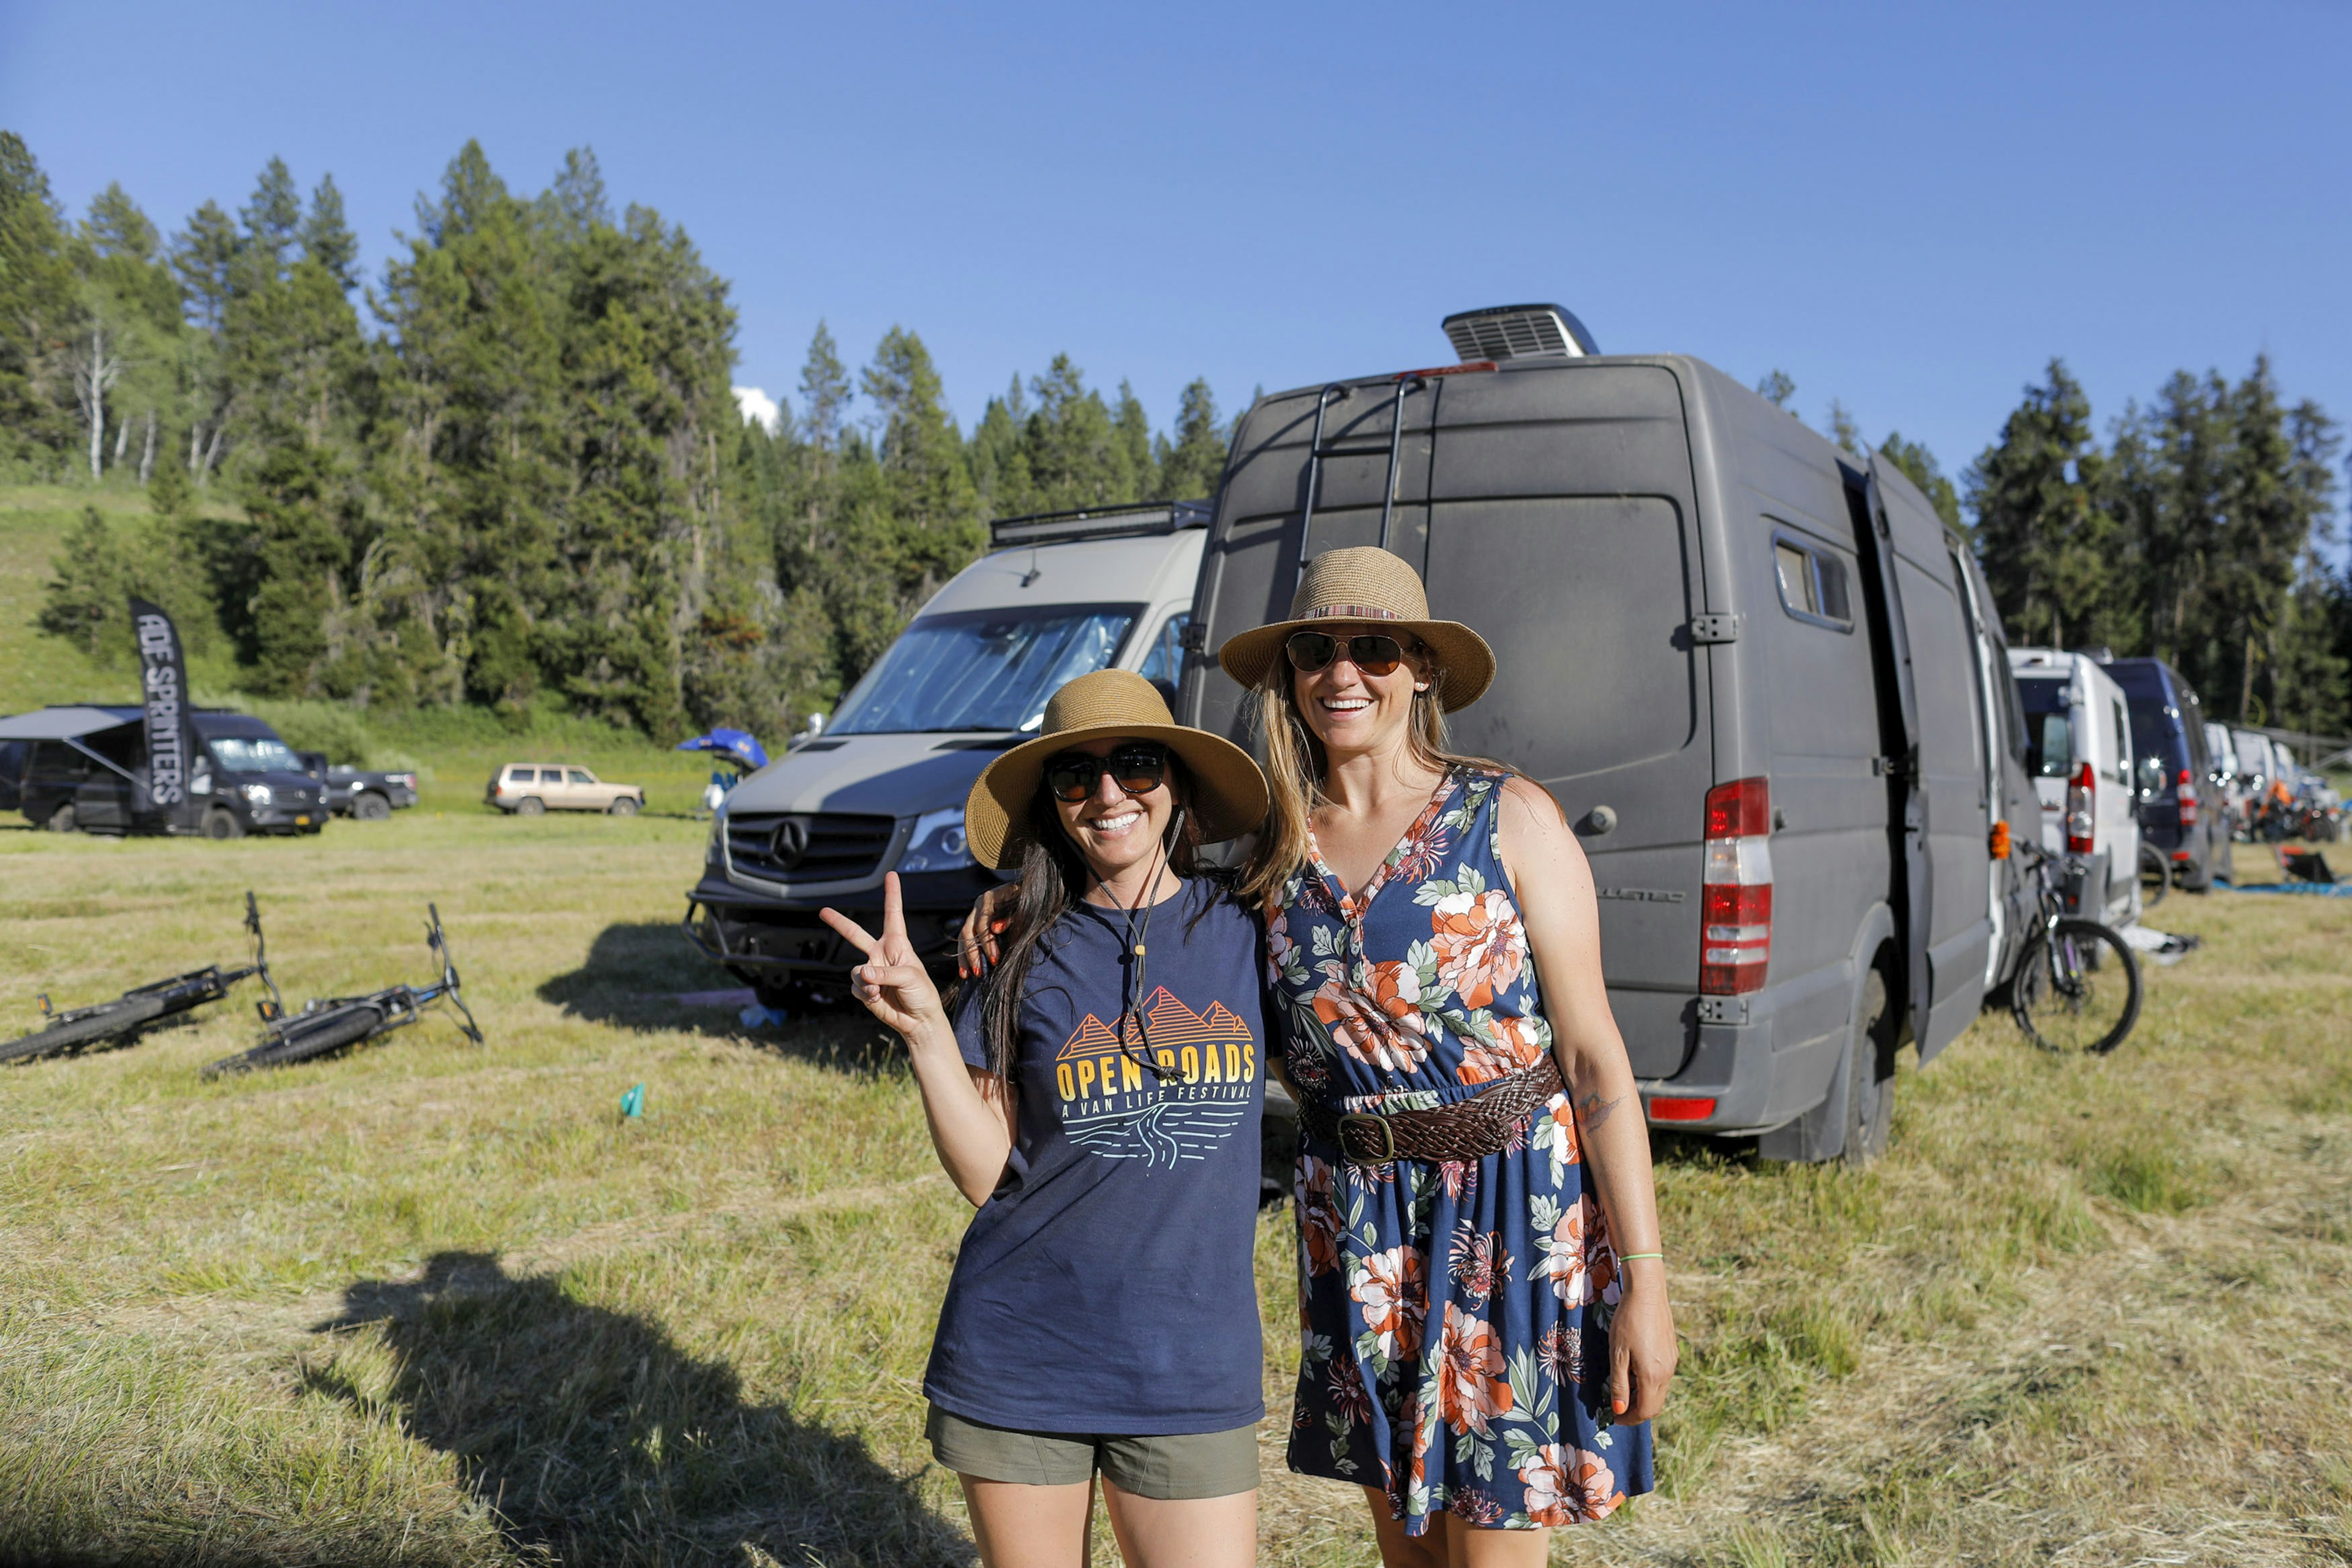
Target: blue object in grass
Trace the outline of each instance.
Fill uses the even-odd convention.
[[[644,1083],[638,1083],[626,1091],[622,1098],[620,1104],[621,1113],[624,1118],[641,1118],[645,1093]]]

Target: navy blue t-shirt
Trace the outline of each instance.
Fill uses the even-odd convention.
[[[1004,1180],[969,1226],[949,1286],[923,1389],[951,1414],[988,1425],[1064,1434],[1167,1435],[1223,1431],[1254,1423],[1263,1415],[1261,1334],[1253,1268],[1266,1036],[1261,931],[1244,907],[1196,879],[1151,910],[1139,1003],[1123,1043],[1116,1033],[1129,964],[1125,913],[1081,904],[1042,940],[1027,976],[1013,1074],[1019,1126]],[[960,1001],[954,1025],[967,1062],[986,1065],[977,986]]]

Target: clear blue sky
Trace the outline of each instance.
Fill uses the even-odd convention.
[[[572,145],[593,145],[613,194],[681,222],[735,289],[743,383],[787,393],[820,316],[855,363],[895,321],[922,333],[966,426],[1007,380],[1066,350],[1098,385],[1129,377],[1159,426],[1187,380],[1206,374],[1226,413],[1268,389],[1446,360],[1439,317],[1465,306],[1553,299],[1580,312],[1607,351],[1690,351],[1748,382],[1783,367],[1811,422],[1841,397],[1874,440],[1898,427],[1958,472],[2054,353],[2084,379],[2101,425],[2180,366],[2239,374],[2266,349],[2287,392],[2351,416],[2352,6],[2318,0],[2248,0],[2236,5],[1635,6],[646,5],[72,5],[0,0],[0,123],[24,133],[72,210],[118,178],[168,231],[207,195],[234,209],[274,153],[305,185],[332,171],[374,268],[461,142],[477,136],[511,184],[536,191]]]

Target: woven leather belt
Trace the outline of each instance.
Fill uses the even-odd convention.
[[[1498,1080],[1479,1094],[1435,1108],[1383,1112],[1337,1112],[1319,1100],[1303,1100],[1300,1113],[1305,1131],[1320,1142],[1338,1145],[1349,1161],[1380,1164],[1404,1158],[1435,1162],[1473,1160],[1506,1150],[1519,1134],[1531,1111],[1549,1100],[1565,1087],[1555,1058],[1548,1053],[1538,1064]]]

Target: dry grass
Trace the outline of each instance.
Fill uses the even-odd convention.
[[[929,1563],[969,1560],[959,1504],[920,1442],[919,1371],[965,1207],[935,1176],[909,1080],[857,1019],[815,1018],[747,1037],[724,1009],[683,1013],[654,997],[729,985],[672,934],[700,840],[687,823],[411,816],[297,844],[109,843],[0,830],[0,1019],[13,1031],[39,988],[69,1004],[236,951],[241,890],[258,889],[289,997],[423,977],[422,902],[437,897],[490,1044],[478,1051],[437,1020],[352,1058],[206,1086],[194,1069],[243,1040],[251,1016],[225,1010],[130,1049],[0,1073],[0,1559],[63,1552],[142,1562]],[[1906,1071],[1893,1153],[1869,1173],[1772,1167],[1707,1144],[1662,1149],[1661,1180],[1687,1369],[1662,1436],[1666,1493],[1559,1542],[1560,1563],[1688,1564],[2352,1562],[2352,996],[2344,903],[2220,896],[2163,911],[2209,942],[2189,963],[2155,973],[2142,1029],[2111,1061],[2049,1059],[1988,1018],[1925,1075]],[[1264,1561],[1310,1565],[1371,1560],[1356,1497],[1279,1469],[1293,1348],[1287,1216],[1267,1216],[1259,1254],[1269,1346]],[[624,1123],[618,1096],[643,1080],[646,1117]]]

